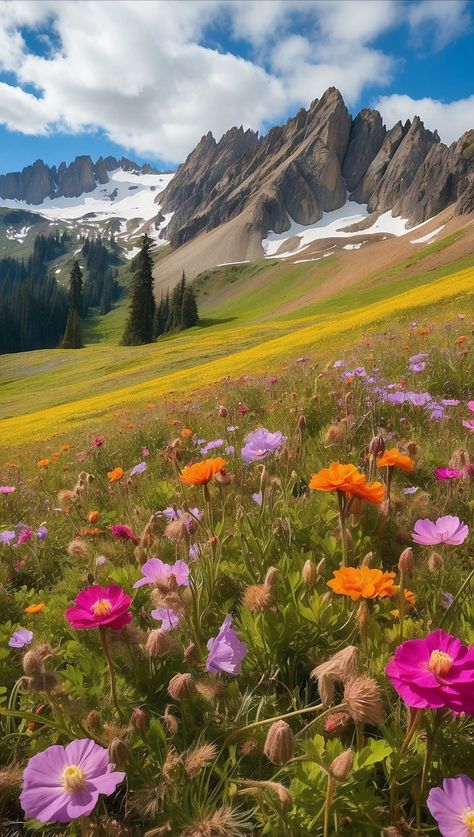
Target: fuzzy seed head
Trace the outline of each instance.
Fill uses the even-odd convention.
[[[318,688],[322,702],[325,707],[329,707],[333,703],[335,694],[335,684],[338,682],[345,683],[357,675],[357,662],[358,650],[356,646],[350,646],[338,652],[325,662],[317,666],[311,673],[311,677],[318,680]]]
[[[272,588],[268,587],[265,583],[261,585],[253,585],[246,588],[243,598],[243,605],[249,609],[252,613],[262,613],[272,608],[275,602],[274,592]]]
[[[440,554],[436,552],[432,552],[428,559],[428,567],[431,573],[437,573],[441,571],[444,567],[444,559]]]
[[[184,761],[185,772],[191,777],[196,776],[199,772],[213,761],[217,752],[215,745],[206,743],[193,749],[191,749],[185,754]]]
[[[150,723],[150,719],[148,714],[137,706],[133,711],[131,717],[131,725],[135,731],[141,735],[145,735],[149,729]]]
[[[145,645],[145,650],[148,655],[152,657],[159,657],[164,656],[176,650],[176,642],[169,634],[169,633],[160,629],[156,629],[149,632],[147,638]]]
[[[168,692],[173,699],[178,700],[182,700],[190,697],[195,692],[195,683],[191,674],[187,673],[180,673],[172,677],[168,685]]]
[[[365,676],[355,677],[346,683],[344,693],[344,702],[347,706],[349,713],[357,724],[362,724],[381,725],[384,720],[384,712],[381,693],[380,689],[376,681],[369,677]]]
[[[80,539],[76,538],[71,541],[67,547],[67,551],[70,556],[76,558],[82,558],[86,557],[88,552],[87,545]]]

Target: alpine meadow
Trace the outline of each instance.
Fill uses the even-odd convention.
[[[474,833],[474,175],[473,5],[469,0],[51,0],[0,2],[0,469],[0,837],[92,837],[472,837]]]

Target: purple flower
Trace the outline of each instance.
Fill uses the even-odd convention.
[[[473,834],[474,826],[474,781],[466,775],[462,774],[456,777],[443,779],[443,788],[435,787],[430,790],[427,800],[427,806],[438,825],[439,831],[442,837],[469,837]]]
[[[129,475],[131,477],[143,473],[147,468],[147,464],[145,461],[141,461],[143,462],[139,463],[132,468]]]
[[[3,485],[5,486],[0,486],[0,494],[7,495],[15,492],[15,487],[11,486],[9,486]]]
[[[188,555],[191,561],[194,561],[198,559],[201,553],[201,548],[199,544],[197,543],[193,543],[195,544],[191,544],[189,548]]]
[[[454,598],[452,594],[448,592],[443,592],[442,597],[441,603],[441,607],[446,610],[450,607],[453,602]]]
[[[44,822],[69,822],[82,816],[88,816],[96,806],[100,794],[109,795],[115,792],[117,786],[125,777],[125,773],[114,770],[114,765],[109,762],[108,750],[89,739],[81,739],[70,742],[65,748],[61,745],[52,745],[31,758],[23,774],[23,789],[19,799],[26,816]]]
[[[235,453],[235,447],[233,446],[227,446],[225,450],[225,454],[228,456],[234,455]]]
[[[162,622],[161,626],[161,630],[166,631],[176,628],[179,624],[181,618],[181,614],[168,608],[163,608],[159,607],[151,611],[151,616],[155,619]]]
[[[167,564],[157,558],[151,558],[142,565],[141,569],[144,577],[140,579],[133,585],[134,589],[150,584],[163,583],[167,583],[171,576],[174,576],[177,584],[184,586],[189,586],[189,566],[182,560],[177,560],[174,565]]]
[[[227,432],[233,433],[234,432],[237,430],[238,430],[238,426],[231,425],[227,427]]]
[[[13,633],[8,642],[8,645],[13,648],[22,648],[27,645],[32,641],[33,636],[33,632],[25,628],[20,628]]]
[[[430,418],[436,420],[444,418],[444,411],[445,413],[444,407],[440,404],[432,403],[430,406]]]
[[[443,406],[458,406],[460,402],[458,399],[441,399],[440,402]]]
[[[21,545],[25,542],[30,541],[32,537],[32,530],[28,527],[25,526],[20,533],[17,540],[17,545]]]
[[[223,623],[216,637],[209,639],[207,646],[209,653],[206,662],[206,670],[213,673],[223,672],[232,675],[240,674],[241,664],[247,653],[247,646],[239,640],[235,632],[232,627],[232,618],[229,613],[225,618]]]
[[[208,442],[205,446],[200,449],[200,454],[205,455],[212,450],[222,447],[225,443],[223,439],[218,439],[213,441]]]
[[[48,536],[48,529],[44,526],[40,526],[36,532],[36,538],[41,541],[45,540]]]
[[[410,495],[415,493],[419,490],[417,486],[411,486],[404,488],[402,491],[402,493],[406,495]]]
[[[408,360],[410,364],[417,364],[425,360],[429,356],[428,353],[419,353],[419,354],[409,357]]]
[[[262,491],[261,491],[254,493],[251,495],[253,500],[258,506],[262,506],[263,500],[263,495]]]
[[[468,526],[459,520],[457,516],[446,515],[437,518],[436,523],[427,518],[417,520],[414,526],[412,537],[415,542],[422,545],[429,546],[443,543],[451,545],[461,545],[467,538],[469,531]]]
[[[342,360],[336,360],[333,364],[333,368],[339,368],[343,366],[344,365],[344,361]]]
[[[426,367],[426,363],[422,362],[417,362],[419,363],[413,363],[409,365],[409,367],[410,371],[418,373],[419,372],[423,372]]]
[[[101,566],[106,563],[107,559],[106,556],[102,555],[98,555],[96,559],[96,564],[97,566]]]
[[[258,428],[247,435],[244,441],[244,446],[241,450],[241,456],[246,463],[263,459],[276,452],[287,439],[280,431],[272,433],[265,428]]]
[[[449,480],[457,480],[463,478],[463,472],[453,467],[439,467],[433,471],[438,481]]]
[[[15,540],[16,536],[16,532],[13,530],[5,530],[0,533],[0,543],[7,545],[11,545],[14,540]]]

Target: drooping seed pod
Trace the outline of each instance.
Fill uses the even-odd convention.
[[[141,735],[146,735],[150,725],[150,718],[148,714],[137,706],[133,711],[131,717],[131,724],[134,730]]]
[[[127,762],[129,755],[129,747],[125,741],[119,738],[115,738],[109,743],[108,751],[110,758],[114,765],[119,768],[123,767]]]
[[[275,765],[282,765],[288,762],[292,758],[294,750],[294,735],[290,726],[284,720],[280,720],[273,723],[270,727],[264,745],[264,752],[267,758]]]
[[[330,770],[333,776],[337,781],[342,782],[348,778],[352,769],[353,759],[353,750],[348,749],[337,756],[332,762],[330,766]]]
[[[168,692],[173,699],[178,700],[188,699],[195,691],[195,682],[191,674],[187,673],[180,673],[173,676],[169,682],[168,687]]]
[[[318,570],[316,564],[312,560],[308,559],[305,563],[302,569],[301,576],[304,583],[307,587],[312,587],[315,583],[318,576]]]
[[[413,558],[413,550],[411,547],[407,547],[401,554],[399,558],[398,564],[398,568],[400,572],[406,573],[410,572],[413,568],[414,563]]]

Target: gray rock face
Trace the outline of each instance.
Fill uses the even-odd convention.
[[[322,217],[322,212],[339,208],[346,201],[346,187],[340,170],[349,139],[351,118],[339,92],[331,87],[320,100],[313,101],[308,111],[301,109],[286,125],[272,128],[262,141],[252,141],[253,148],[239,148],[239,156],[231,166],[216,167],[217,150],[222,143],[226,147],[230,131],[217,145],[209,133],[201,140],[159,199],[164,212],[176,211],[163,235],[171,240],[172,246],[178,246],[204,230],[210,230],[245,211],[249,231],[257,230],[264,235],[271,229],[277,232],[288,230],[292,219],[300,223],[312,223]]]
[[[375,110],[363,109],[357,116],[352,124],[349,142],[344,158],[342,169],[342,174],[344,178],[349,192],[353,192],[359,184],[366,173],[370,165],[376,157],[380,150],[386,134],[386,130],[379,112]]]
[[[410,126],[409,120],[404,127],[400,121],[386,134],[379,152],[375,157],[369,166],[364,176],[351,196],[356,201],[360,203],[368,203],[372,195],[386,173],[389,164]]]
[[[22,171],[0,175],[0,198],[17,200],[21,200],[34,205],[41,204],[45,198],[62,197],[77,197],[84,193],[94,190],[98,184],[105,184],[109,182],[108,172],[121,167],[126,171],[137,170],[146,173],[156,173],[155,169],[148,165],[142,166],[124,158],[118,162],[114,157],[99,158],[95,164],[88,155],[78,156],[69,166],[63,162],[57,167],[48,167],[42,160],[38,160],[31,166],[25,167]]]

